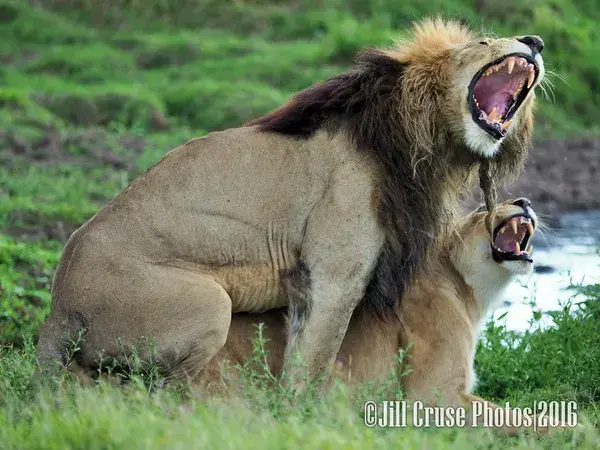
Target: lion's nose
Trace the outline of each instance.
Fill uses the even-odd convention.
[[[514,206],[515,205],[523,208],[524,209],[531,206],[531,202],[529,199],[525,198],[520,198],[513,201]]]
[[[534,53],[534,54],[542,52],[544,47],[544,43],[542,39],[538,36],[523,36],[523,37],[516,39],[520,42],[528,46]]]

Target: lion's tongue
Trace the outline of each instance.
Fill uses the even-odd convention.
[[[482,76],[475,85],[473,93],[479,104],[480,109],[488,114],[496,107],[498,115],[505,116],[507,112],[515,91],[518,85],[518,78],[503,71],[495,72],[488,76]]]
[[[516,236],[514,232],[510,228],[506,228],[504,231],[498,234],[494,242],[495,246],[500,250],[506,253],[510,253],[515,252],[516,248],[515,244],[516,240]]]

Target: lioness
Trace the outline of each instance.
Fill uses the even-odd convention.
[[[51,313],[40,333],[38,360],[44,368],[63,355],[67,341],[85,333],[77,358],[83,367],[94,367],[99,356],[116,359],[146,336],[157,341],[157,356],[168,379],[194,379],[226,341],[232,312],[256,312],[289,305],[290,312],[286,356],[297,352],[306,363],[310,377],[327,376],[353,312],[361,300],[374,312],[389,313],[413,275],[417,273],[452,219],[454,207],[481,158],[491,158],[498,181],[520,173],[530,143],[534,90],[544,75],[541,39],[534,36],[494,39],[478,37],[456,23],[430,21],[416,26],[412,38],[389,50],[373,50],[360,55],[354,68],[300,93],[282,108],[244,127],[211,133],[167,153],[163,160],[138,178],[68,239],[53,282]]]
[[[478,209],[458,222],[459,239],[448,239],[443,250],[415,281],[402,300],[397,302],[395,309],[397,320],[386,320],[356,311],[352,318],[336,359],[335,374],[345,382],[352,384],[383,379],[396,367],[398,350],[410,344],[408,364],[412,369],[402,380],[407,397],[413,400],[422,400],[431,404],[471,407],[473,401],[485,401],[470,394],[475,382],[473,363],[479,329],[486,318],[502,298],[504,291],[517,276],[530,274],[533,266],[530,243],[537,219],[529,201],[524,198],[501,203],[493,214]],[[265,346],[271,371],[275,374],[281,373],[285,344],[285,314],[283,310],[274,310],[261,314],[234,314],[226,344],[210,362],[206,371],[195,380],[198,387],[223,388],[220,369],[225,361],[240,365],[253,351],[252,341],[256,336],[256,327],[261,322],[265,324],[264,335],[268,340]],[[511,433],[518,431],[507,426],[504,430]]]

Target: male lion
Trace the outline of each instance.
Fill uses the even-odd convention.
[[[86,332],[78,358],[83,367],[93,367],[100,352],[105,358],[118,357],[143,337],[155,339],[157,356],[169,380],[194,378],[225,343],[232,312],[255,312],[290,305],[286,356],[297,352],[312,377],[327,375],[355,308],[362,300],[366,308],[381,314],[389,312],[450,222],[456,201],[481,158],[493,158],[494,175],[501,179],[519,174],[526,156],[532,129],[533,91],[543,76],[542,41],[537,37],[481,39],[457,24],[437,20],[417,25],[410,40],[399,42],[394,49],[369,51],[359,56],[354,68],[297,94],[287,105],[247,126],[211,133],[167,153],[163,160],[139,177],[70,237],[59,264],[53,285],[51,313],[41,332],[37,359],[45,368],[64,352],[65,340]]]
[[[447,237],[444,246],[426,269],[414,281],[401,301],[397,301],[395,306],[396,320],[386,320],[359,310],[354,312],[334,365],[334,374],[347,384],[382,381],[396,368],[398,351],[410,345],[406,362],[411,370],[401,379],[407,398],[437,405],[462,406],[470,410],[474,402],[485,401],[470,394],[475,382],[473,363],[479,330],[486,317],[497,305],[507,287],[519,276],[531,273],[533,262],[530,242],[536,226],[537,219],[528,199],[502,202],[493,214],[479,209],[460,220],[457,226],[458,236]],[[199,387],[204,387],[213,392],[227,388],[221,377],[222,363],[242,364],[253,351],[252,341],[256,336],[257,324],[264,323],[265,350],[269,353],[267,360],[271,372],[276,375],[281,373],[285,344],[285,312],[281,309],[258,314],[234,314],[226,343],[194,382]],[[502,429],[512,434],[520,431],[508,425]],[[500,408],[490,403],[490,408]]]

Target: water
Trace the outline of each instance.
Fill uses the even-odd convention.
[[[598,251],[600,244],[600,211],[571,212],[557,217],[559,226],[543,233],[536,232],[533,240],[534,250],[535,272],[529,277],[524,278],[510,286],[504,298],[504,305],[495,311],[491,317],[497,318],[506,312],[506,327],[513,330],[522,331],[529,329],[533,311],[530,302],[535,299],[535,308],[544,311],[559,309],[566,302],[572,298],[575,303],[583,297],[573,297],[576,292],[567,288],[573,284],[585,284],[600,283],[600,258]],[[552,324],[552,319],[544,315],[541,323],[547,327]]]

